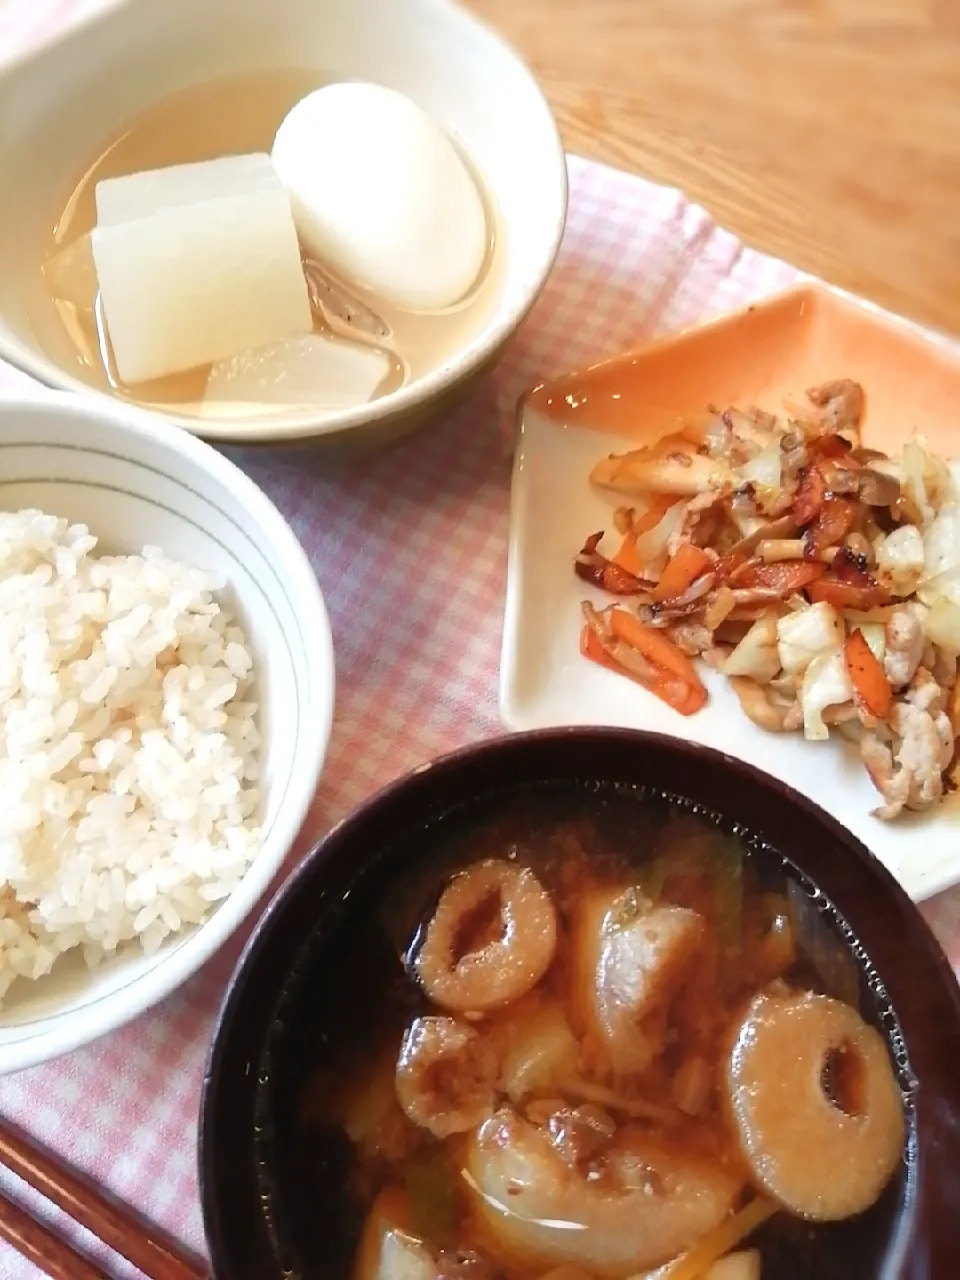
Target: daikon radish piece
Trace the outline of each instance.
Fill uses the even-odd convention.
[[[394,1230],[386,1233],[383,1240],[376,1277],[376,1280],[436,1280],[438,1273],[437,1268],[425,1246],[415,1238]]]
[[[106,324],[121,381],[134,384],[210,363],[311,330],[312,315],[288,198],[281,186],[264,175],[249,189],[183,204],[162,203],[185,194],[188,185],[179,174],[166,192],[159,191],[156,211],[113,225],[97,226],[92,235],[93,254]],[[128,197],[121,192],[108,196],[108,218],[122,209],[148,208],[142,194]],[[206,190],[211,176],[195,174],[201,190]],[[203,169],[203,164],[180,168]]]
[[[272,151],[273,162],[288,190],[299,235],[306,250],[347,281],[366,287],[374,296],[413,311],[443,310],[468,293],[480,273],[489,237],[484,208],[476,182],[443,127],[402,94],[374,83],[349,82],[324,86],[299,101],[280,124]]]
[[[254,192],[281,188],[282,184],[269,156],[265,152],[231,156],[143,171],[97,182],[95,193],[98,227],[112,226],[154,214],[164,209]]]
[[[206,387],[204,404],[234,401],[262,405],[299,406],[332,410],[345,409],[367,403],[390,370],[390,359],[383,351],[357,344],[350,344],[313,333],[289,338],[253,351],[247,351],[213,365]]]
[[[74,241],[44,263],[42,270],[47,288],[57,300],[69,303],[84,311],[92,311],[97,289],[96,269],[93,259],[91,237],[89,233]]]

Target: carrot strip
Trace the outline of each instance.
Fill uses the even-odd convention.
[[[858,514],[859,504],[851,499],[832,496],[828,496],[821,505],[816,515],[804,534],[804,554],[813,557],[842,540],[851,530]]]
[[[632,533],[635,538],[652,530],[661,521],[668,510],[678,502],[677,496],[673,494],[662,494],[654,497],[649,505],[642,515],[638,517],[633,526]]]
[[[844,547],[839,550],[830,567],[829,573],[811,585],[806,591],[811,602],[826,602],[841,610],[864,612],[890,604],[892,598],[888,590],[868,572],[862,559]]]
[[[597,664],[615,671],[621,671],[621,669],[608,653],[597,633],[589,625],[584,625],[581,631],[580,640],[580,650],[581,654]]]
[[[691,662],[670,640],[642,624],[625,610],[613,608],[604,615],[610,623],[614,636],[613,644],[609,648],[591,627],[585,625],[581,632],[580,647],[582,655],[602,666],[627,676],[682,714],[689,715],[701,709],[706,700],[706,692]],[[636,668],[617,661],[617,648],[622,645],[640,654],[650,666],[650,676],[643,675]]]
[[[868,587],[860,587],[828,579],[822,578],[811,583],[807,590],[807,595],[812,603],[826,602],[841,610],[865,611],[890,603],[890,594],[878,584]]]
[[[805,588],[825,573],[826,567],[822,563],[805,561],[781,561],[750,564],[735,573],[731,583],[735,587],[749,589],[762,587],[775,591],[784,596],[791,595]]]
[[[664,601],[678,596],[706,571],[712,567],[711,558],[699,547],[688,543],[680,546],[674,556],[669,560],[653,593],[655,601]]]
[[[844,658],[859,704],[871,715],[881,719],[886,718],[892,704],[892,690],[883,668],[864,637],[859,627],[847,639],[844,646]]]
[[[633,532],[626,534],[619,549],[612,558],[612,563],[624,571],[638,578],[642,577],[643,568],[637,548],[637,535]]]
[[[670,675],[664,675],[648,685],[649,691],[666,703],[680,714],[687,716],[697,713],[705,704],[707,699],[706,690],[698,680],[696,685],[686,684],[678,678]]]
[[[612,609],[608,615],[613,634],[628,644],[656,667],[675,675],[689,685],[703,688],[691,659],[672,641],[659,631],[642,623],[632,614],[623,609]]]
[[[960,736],[960,680],[954,686],[950,697],[947,710],[953,729],[955,737]]]
[[[814,461],[802,470],[793,508],[793,513],[797,522],[801,527],[812,521],[819,511],[827,496],[826,482],[821,470]]]
[[[737,572],[747,564],[751,554],[749,550],[735,549],[720,558],[715,567],[715,575],[718,584],[729,582]]]

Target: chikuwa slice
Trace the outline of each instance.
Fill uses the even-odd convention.
[[[905,1133],[902,1099],[884,1038],[850,1006],[818,993],[798,992],[781,995],[762,993],[753,998],[741,1025],[725,1071],[727,1099],[746,1161],[761,1188],[796,1215],[814,1221],[837,1221],[863,1212],[876,1201],[901,1158]]]

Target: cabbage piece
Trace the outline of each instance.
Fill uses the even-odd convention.
[[[522,1018],[518,1032],[504,1056],[501,1077],[502,1087],[514,1104],[532,1093],[557,1087],[566,1078],[575,1072],[578,1061],[578,1044],[560,1006],[553,1004],[547,1004],[531,1014]]]
[[[902,465],[899,461],[885,457],[871,458],[868,465],[870,471],[892,478],[902,487],[904,483],[904,474]]]
[[[885,624],[876,622],[859,623],[853,630],[859,629],[875,657],[882,665],[885,657]]]
[[[747,676],[762,684],[774,679],[781,669],[781,661],[778,650],[778,631],[776,614],[768,613],[756,620],[724,662],[722,669],[727,676]]]
[[[943,595],[934,601],[924,616],[924,631],[928,640],[950,654],[960,655],[960,603]]]
[[[752,484],[757,492],[757,497],[761,506],[775,498],[781,487],[782,480],[781,475],[782,453],[779,438],[734,471],[737,485]]]
[[[845,636],[843,622],[833,606],[824,601],[786,615],[778,620],[777,627],[779,661],[785,672],[795,674],[801,673],[816,656],[838,651],[842,648]]]
[[[925,572],[926,554],[924,538],[914,525],[903,525],[875,543],[878,570],[888,576],[891,586],[897,594],[906,596],[913,593],[921,576]]]
[[[665,513],[656,525],[637,539],[636,548],[641,563],[648,569],[658,568],[658,562],[665,560],[669,539],[679,530],[685,511],[686,503],[679,498]]]
[[[770,522],[768,518],[754,513],[752,503],[749,510],[740,508],[736,503],[729,508],[728,517],[744,539],[750,537],[769,526]]]
[[[945,600],[955,603],[960,603],[960,567],[922,581],[919,585],[916,592],[917,599],[926,606],[931,607],[941,600]]]
[[[960,568],[960,507],[952,504],[945,506],[924,532],[923,536],[924,558],[924,578],[929,579]]]
[[[854,692],[852,683],[842,652],[838,651],[815,656],[805,670],[800,692],[800,699],[804,720],[804,737],[812,741],[826,740],[829,736],[829,729],[823,720],[822,713],[828,707],[842,704],[852,699]]]
[[[952,487],[952,478],[948,466],[928,450],[922,437],[915,437],[904,446],[901,457],[901,466],[903,473],[903,491],[921,513],[925,525],[932,520],[938,508],[949,497]]]

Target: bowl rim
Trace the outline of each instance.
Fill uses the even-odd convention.
[[[65,392],[40,396],[0,396],[0,420],[48,416],[105,426],[136,444],[148,442],[187,460],[199,473],[214,477],[239,498],[256,525],[282,557],[284,570],[293,581],[303,633],[315,675],[312,691],[314,706],[303,746],[293,763],[285,804],[277,815],[268,838],[237,886],[206,921],[197,927],[151,969],[71,1015],[67,1009],[34,1021],[38,1032],[0,1048],[0,1076],[64,1055],[128,1023],[171,994],[206,964],[255,909],[287,857],[309,811],[323,769],[332,732],[335,700],[335,672],[332,630],[322,592],[307,555],[276,505],[240,468],[209,445],[157,417],[118,402],[104,403]],[[43,1028],[47,1020],[59,1022],[66,1016],[66,1023]]]
[[[214,1019],[202,1080],[199,1109],[197,1162],[199,1195],[206,1241],[216,1275],[226,1255],[223,1214],[216,1183],[216,1167],[218,1092],[235,1031],[243,1016],[247,992],[256,977],[257,963],[301,887],[351,841],[352,836],[380,810],[388,811],[407,790],[428,774],[438,778],[482,763],[499,754],[563,746],[564,742],[601,743],[664,751],[691,763],[720,769],[763,789],[786,806],[798,808],[840,844],[891,907],[906,917],[911,927],[909,941],[952,1009],[955,1038],[960,1038],[960,985],[943,951],[920,912],[889,871],[858,838],[812,800],[779,779],[721,750],[651,731],[596,725],[569,725],[496,735],[458,748],[411,769],[375,792],[341,819],[312,847],[267,905],[234,966]],[[923,1081],[914,1079],[909,1101],[914,1117],[913,1144],[920,1149],[919,1133],[923,1127],[926,1148],[936,1145],[936,1127],[948,1124],[949,1111],[923,1096]],[[912,1184],[915,1197],[905,1208],[891,1238],[890,1251],[895,1260],[888,1280],[915,1280],[904,1259],[923,1189]],[[920,1021],[916,1010],[894,1012],[906,1036],[906,1024]],[[362,875],[368,860],[358,860],[354,874]],[[957,1076],[955,1101],[960,1108],[960,1080]],[[952,1226],[960,1242],[960,1219]],[[836,905],[844,918],[849,907]],[[879,979],[891,971],[886,963]],[[919,1103],[925,1104],[922,1118]]]
[[[11,349],[0,334],[0,358],[54,393],[65,391],[96,402],[119,403],[177,425],[190,434],[203,440],[242,445],[285,444],[347,435],[354,429],[375,428],[425,408],[468,380],[495,357],[523,323],[544,290],[559,253],[568,215],[569,183],[563,142],[550,103],[532,70],[510,43],[487,23],[452,0],[417,0],[424,10],[441,9],[448,20],[488,44],[502,66],[509,64],[527,85],[548,129],[555,180],[555,205],[539,255],[515,305],[497,310],[484,330],[437,367],[388,394],[365,405],[317,416],[319,410],[291,413],[276,421],[266,418],[191,418],[177,413],[174,405],[169,411],[142,406],[86,384],[62,370],[56,379],[48,370],[57,364]],[[125,4],[114,0],[103,11],[90,15],[59,34],[55,40],[25,51],[0,71],[0,76],[20,73],[55,49],[66,49],[74,38],[111,22],[122,9],[148,4],[151,0],[134,0]]]

